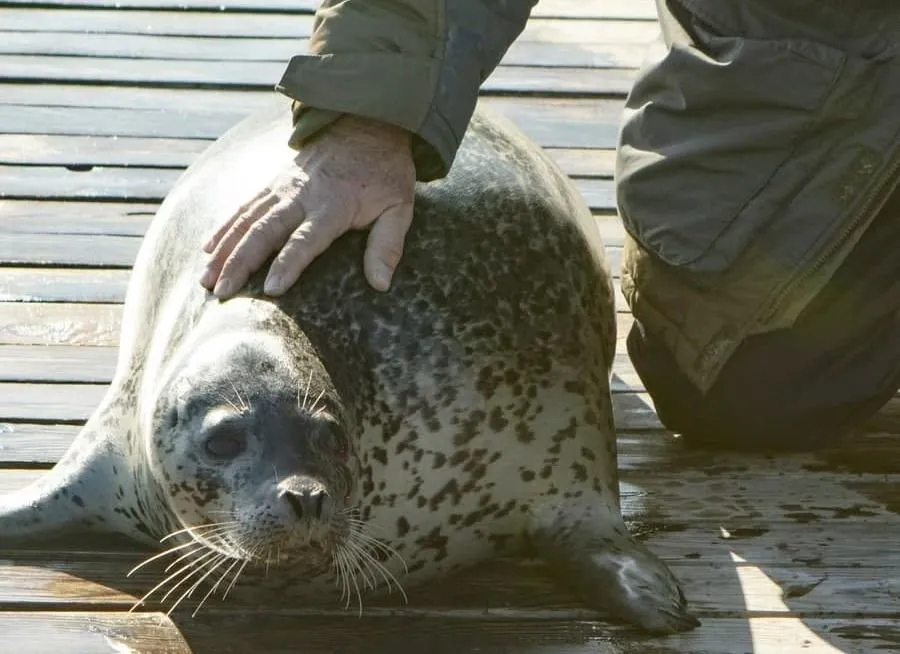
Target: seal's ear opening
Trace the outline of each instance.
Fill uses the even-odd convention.
[[[140,537],[139,530],[124,528],[122,516],[115,512],[117,489],[133,485],[133,481],[117,481],[116,476],[130,474],[120,457],[93,429],[93,418],[81,431],[67,452],[57,465],[36,481],[19,490],[0,497],[0,547],[53,547],[53,541],[65,537],[67,547],[71,547],[73,540],[93,540],[89,535],[104,531],[104,545],[108,546],[109,532],[118,532]],[[146,535],[139,540],[150,541]]]

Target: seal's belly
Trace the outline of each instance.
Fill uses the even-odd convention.
[[[373,444],[363,462],[367,480],[361,505],[365,519],[398,550],[411,572],[431,576],[521,548],[528,517],[547,502],[594,493],[605,494],[609,504],[615,496],[615,444],[609,418],[610,407],[606,377],[599,374],[597,387],[592,388],[585,371],[557,365],[546,371],[519,370],[518,383],[485,384],[484,369],[498,370],[497,361],[478,367],[456,367],[452,393],[428,393],[427,376],[419,372],[418,394],[402,406],[396,400],[405,395],[389,388],[379,400],[396,411],[397,420],[383,420],[368,426],[364,440]],[[447,380],[442,378],[442,389],[446,391]]]

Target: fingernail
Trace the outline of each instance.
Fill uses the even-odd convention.
[[[377,263],[373,265],[372,276],[373,287],[377,290],[382,291],[386,291],[390,288],[391,276],[390,272],[384,264]]]
[[[264,285],[264,293],[271,296],[275,296],[281,293],[282,278],[277,276],[270,276],[266,278]]]
[[[230,280],[224,279],[220,279],[216,285],[213,292],[217,297],[221,297],[226,296],[230,294],[232,289],[232,284]]]
[[[213,284],[214,280],[213,270],[209,267],[204,270],[201,276],[200,280],[200,284],[205,287],[208,288]]]

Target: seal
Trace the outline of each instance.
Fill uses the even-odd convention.
[[[336,582],[346,600],[391,587],[411,588],[492,557],[532,549],[588,606],[652,632],[668,633],[696,627],[678,582],[663,562],[628,534],[620,513],[614,425],[609,386],[616,334],[612,283],[596,224],[578,192],[552,161],[511,123],[478,109],[447,178],[417,186],[413,226],[390,292],[371,290],[361,273],[365,233],[347,233],[312,264],[286,296],[265,297],[261,271],[237,297],[221,302],[199,286],[203,240],[221,220],[268,182],[293,153],[286,145],[292,121],[285,102],[276,102],[235,126],[198,158],[168,194],[142,243],[127,291],[117,368],[108,392],[61,461],[35,484],[0,499],[0,534],[4,547],[80,530],[117,532],[165,549],[143,563],[176,556],[156,591],[181,601],[205,584],[228,591],[245,569],[279,568],[275,583],[321,602],[321,589]]]

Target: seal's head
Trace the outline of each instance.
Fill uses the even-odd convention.
[[[332,562],[334,549],[350,536],[354,523],[352,511],[357,497],[358,462],[336,389],[319,361],[305,349],[301,355],[296,352],[297,334],[291,340],[269,330],[237,327],[227,330],[218,330],[184,345],[159,388],[153,408],[148,413],[146,452],[152,474],[161,488],[176,521],[188,536],[218,553],[242,560],[316,567]]]

